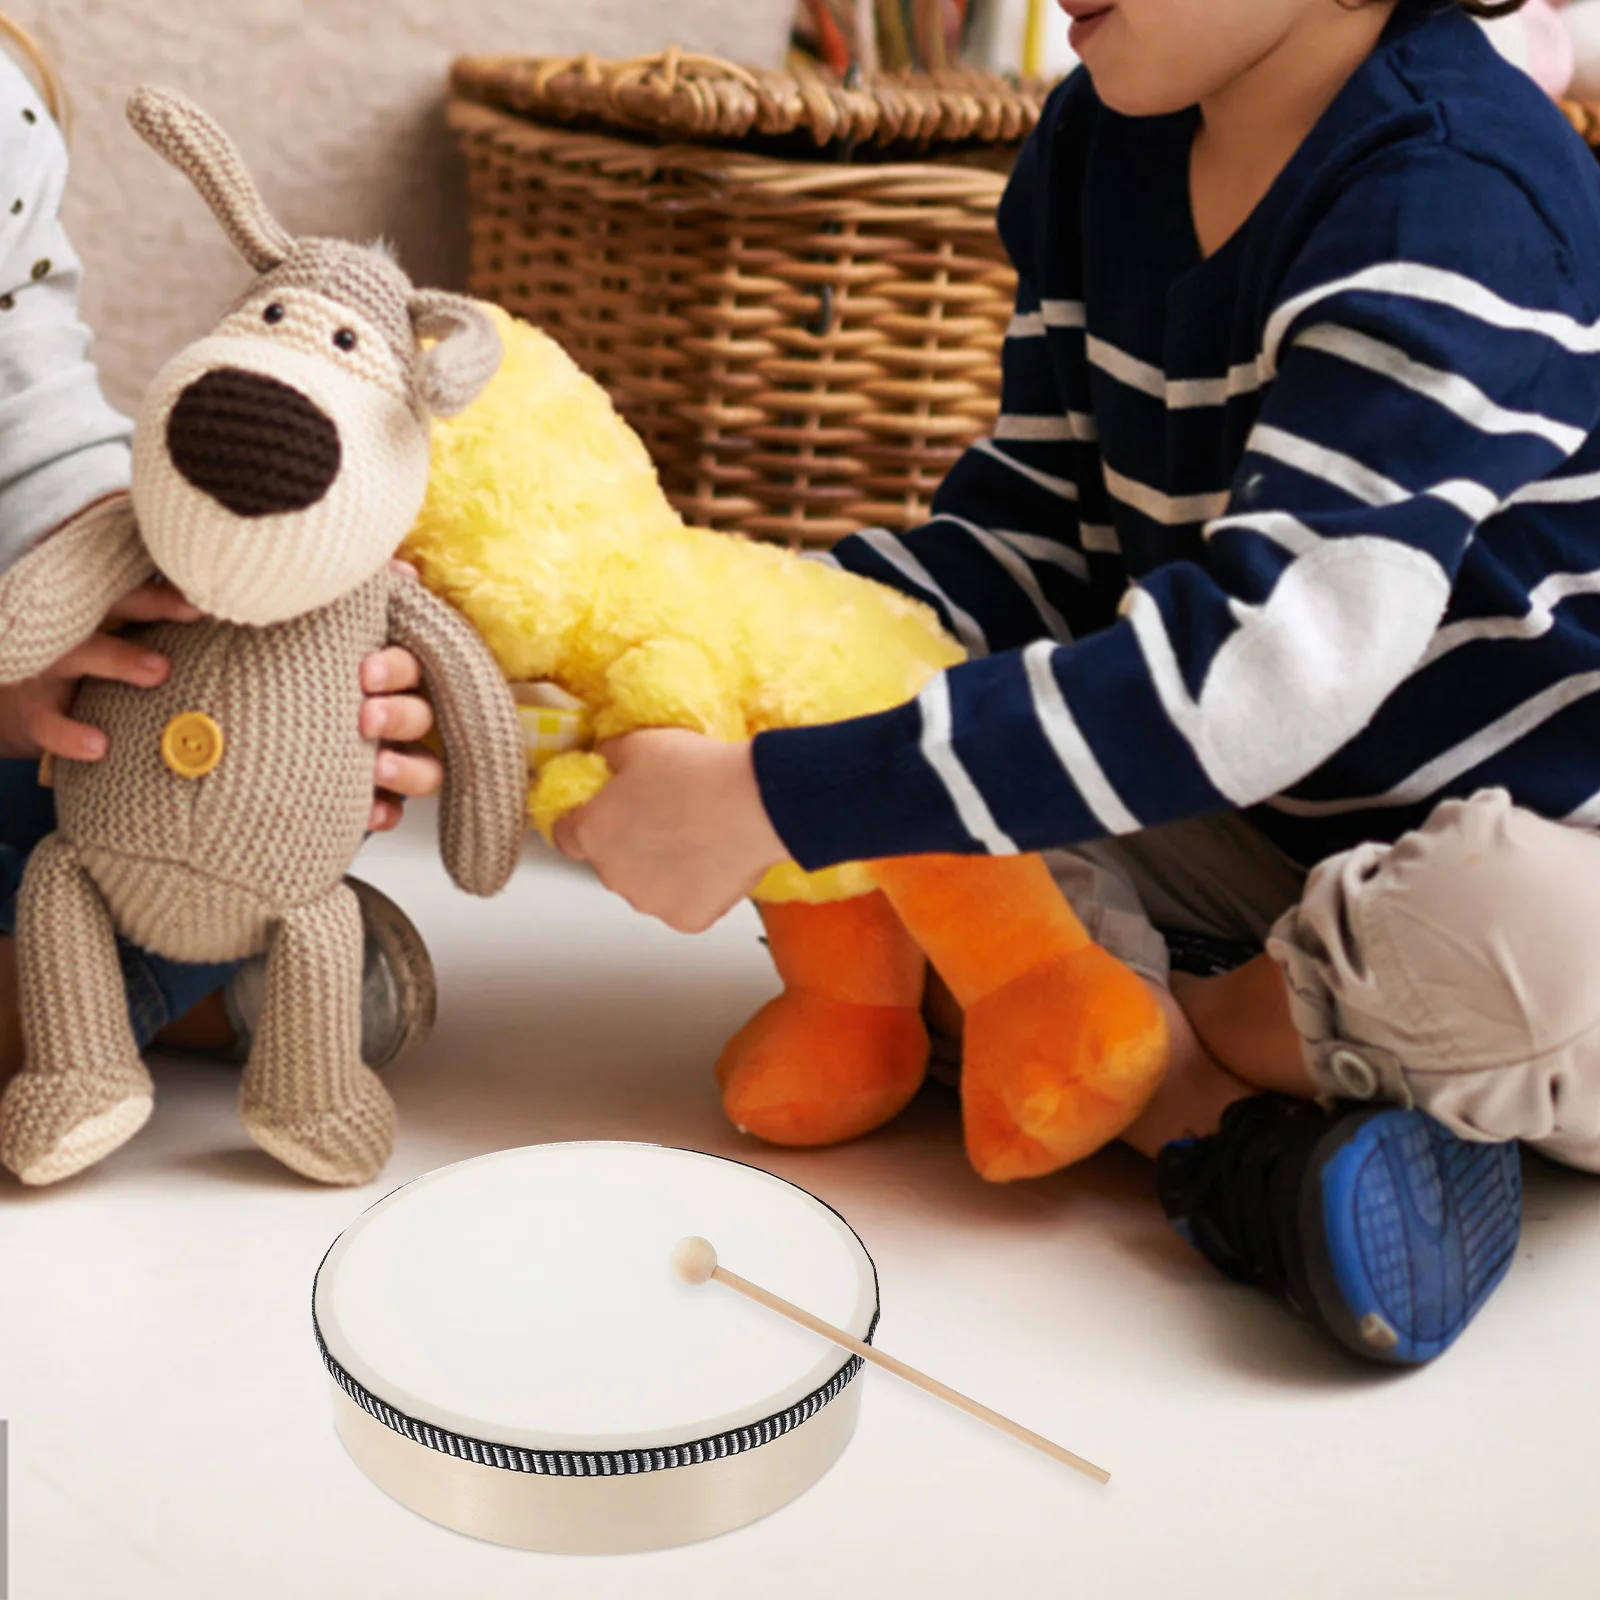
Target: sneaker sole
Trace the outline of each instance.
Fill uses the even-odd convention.
[[[1421,1112],[1392,1109],[1344,1120],[1319,1143],[1311,1161],[1319,1181],[1307,1185],[1301,1201],[1301,1231],[1309,1287],[1322,1321],[1343,1344],[1367,1359],[1412,1366],[1433,1360],[1453,1343],[1509,1270],[1520,1237],[1521,1199],[1520,1160],[1516,1144],[1467,1144]]]
[[[345,880],[360,902],[365,933],[382,955],[396,985],[396,1013],[399,1024],[392,1038],[375,1047],[367,1065],[380,1069],[412,1047],[424,1043],[432,1033],[437,1018],[437,982],[430,954],[410,921],[394,902],[366,882],[352,878]]]

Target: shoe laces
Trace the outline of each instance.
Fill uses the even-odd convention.
[[[1268,1093],[1236,1103],[1225,1111],[1218,1134],[1167,1150],[1160,1172],[1161,1198],[1169,1216],[1185,1228],[1195,1246],[1236,1281],[1273,1290],[1300,1304],[1299,1190],[1307,1153],[1328,1128],[1327,1114],[1314,1103]]]

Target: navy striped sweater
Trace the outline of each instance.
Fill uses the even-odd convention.
[[[1554,106],[1461,13],[1406,4],[1244,226],[1213,256],[1202,258],[1193,229],[1186,169],[1197,113],[1129,120],[1102,107],[1082,70],[1057,91],[1015,170],[998,219],[1020,286],[1003,358],[1002,416],[942,484],[929,523],[902,537],[871,530],[835,546],[839,564],[932,602],[972,656],[899,710],[827,726],[760,734],[753,749],[763,802],[802,866],[927,851],[1000,853],[1058,847],[1227,808],[1243,811],[1291,856],[1308,865],[1363,839],[1394,840],[1445,798],[1500,784],[1535,813],[1587,826],[1600,820],[1600,168]]]

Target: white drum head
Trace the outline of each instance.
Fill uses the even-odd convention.
[[[878,1316],[877,1276],[862,1243],[839,1215],[805,1191],[758,1169],[692,1152],[645,1145],[590,1143],[529,1146],[459,1163],[416,1179],[372,1206],[332,1246],[317,1275],[312,1310],[327,1370],[350,1403],[339,1408],[341,1431],[363,1468],[418,1511],[484,1536],[543,1549],[629,1549],[696,1538],[761,1514],[808,1485],[844,1446],[856,1396],[819,1430],[814,1421],[841,1401],[860,1361],[718,1284],[682,1285],[668,1265],[673,1244],[688,1234],[712,1239],[724,1265],[863,1339],[870,1338]],[[489,1475],[464,1500],[499,1507],[486,1522],[465,1526],[459,1481],[434,1506],[427,1479],[467,1467]],[[542,1503],[539,1485],[579,1478],[591,1485],[580,1506],[568,1482],[559,1508]],[[648,1477],[613,1497],[627,1526],[609,1531],[608,1501],[594,1492]],[[729,1493],[708,1495],[710,1465],[721,1464]],[[670,1513],[692,1488],[693,1516]]]

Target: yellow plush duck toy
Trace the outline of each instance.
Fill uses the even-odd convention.
[[[501,370],[473,406],[435,427],[430,494],[405,550],[430,587],[457,606],[479,631],[526,703],[579,707],[585,744],[644,727],[682,727],[733,741],[773,728],[835,721],[900,705],[963,654],[928,609],[882,586],[781,549],[686,526],[666,500],[647,452],[601,391],[548,336],[490,307],[506,347]],[[854,864],[807,876],[791,863],[769,874],[755,894],[784,989],[727,1044],[717,1068],[727,1113],[737,1126],[777,1145],[823,1145],[859,1136],[895,1117],[920,1087],[929,1051],[920,1002],[930,960],[965,1011],[962,1092],[966,1146],[976,1171],[995,1182],[1043,1174],[1081,1158],[1116,1136],[1143,1110],[1159,1079],[1166,1054],[1163,1017],[1141,981],[1090,941],[1039,858],[928,856]],[[609,776],[601,756],[572,748],[537,763],[529,813],[546,838],[560,818],[593,797]]]

